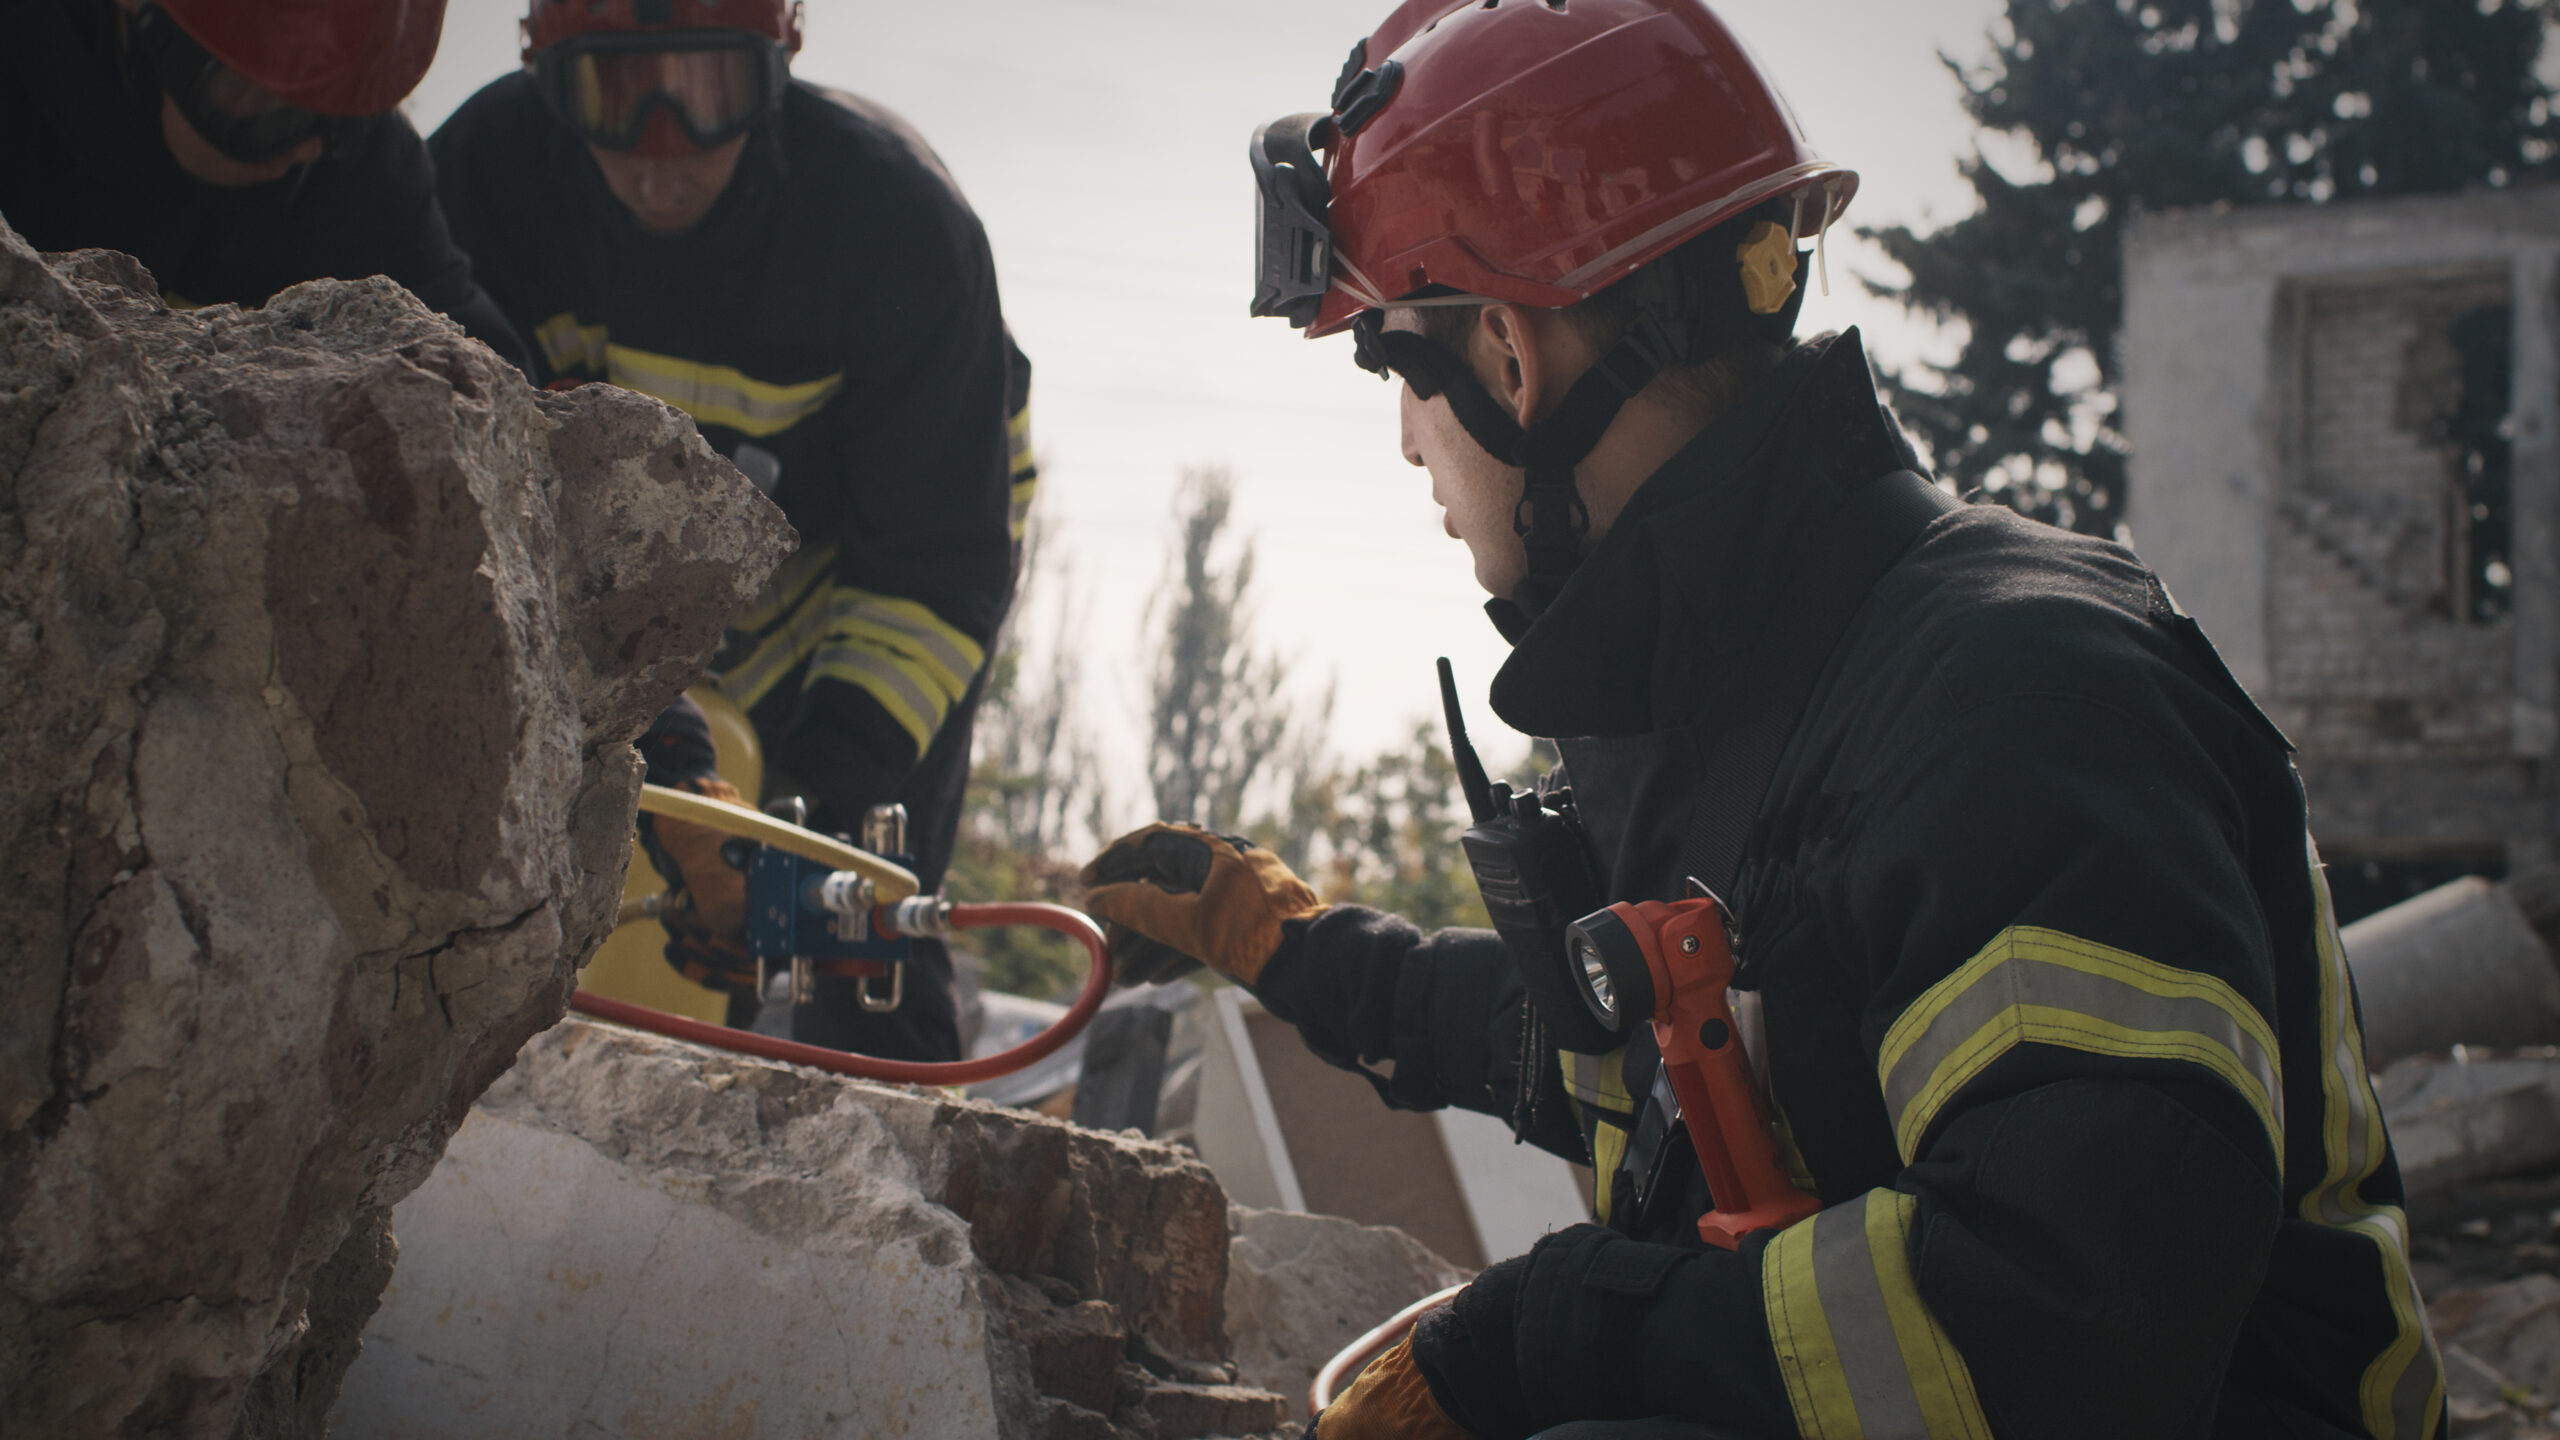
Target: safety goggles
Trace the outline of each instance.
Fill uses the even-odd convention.
[[[1315,322],[1331,280],[1332,242],[1326,222],[1330,185],[1314,146],[1330,140],[1334,119],[1325,113],[1304,113],[1277,120],[1256,130],[1249,152],[1257,186],[1257,274],[1250,315],[1286,317],[1294,328],[1304,329]]]
[[[250,165],[275,160],[314,138],[332,139],[358,121],[328,116],[284,102],[214,57],[158,5],[145,4],[133,16],[131,33],[136,53],[150,65],[163,93],[210,146],[230,158]]]
[[[584,139],[609,150],[639,150],[654,115],[663,109],[693,146],[709,149],[745,132],[777,107],[788,75],[788,49],[758,35],[732,31],[597,35],[555,45],[533,57],[534,74],[553,107]]]

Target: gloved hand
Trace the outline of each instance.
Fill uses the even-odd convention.
[[[1371,1362],[1348,1388],[1316,1417],[1304,1440],[1399,1440],[1476,1440],[1476,1436],[1453,1421],[1437,1402],[1412,1355],[1409,1337]]]
[[[657,852],[672,865],[670,904],[660,917],[669,937],[664,953],[669,964],[693,982],[712,987],[753,991],[757,966],[745,943],[746,877],[722,852],[731,836],[713,827],[668,816],[651,816]],[[713,776],[680,783],[676,788],[733,804],[744,804],[740,791],[723,779]]]
[[[1119,838],[1082,869],[1087,911],[1106,924],[1119,985],[1136,985],[1173,979],[1199,963],[1250,988],[1281,943],[1283,921],[1322,912],[1326,905],[1277,856],[1246,841],[1190,826],[1158,823]]]

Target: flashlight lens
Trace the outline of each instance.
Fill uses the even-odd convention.
[[[1618,1012],[1613,986],[1599,950],[1585,938],[1577,937],[1577,950],[1584,986],[1600,1011],[1613,1018]]]

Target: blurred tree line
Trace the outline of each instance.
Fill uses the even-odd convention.
[[[1366,904],[1399,913],[1427,928],[1488,923],[1456,840],[1468,822],[1452,764],[1436,725],[1418,722],[1407,741],[1366,759],[1345,759],[1331,745],[1331,695],[1310,706],[1283,688],[1288,666],[1254,638],[1253,545],[1232,535],[1234,483],[1222,469],[1186,473],[1175,498],[1176,547],[1145,621],[1148,650],[1148,815],[1198,824],[1272,848],[1330,901]],[[1052,630],[1034,655],[1018,631],[1028,608],[1019,596],[996,649],[977,725],[971,783],[949,883],[955,894],[1077,902],[1079,862],[1122,828],[1073,705],[1081,680],[1073,638],[1082,622],[1072,603],[1057,606]],[[1044,932],[1006,929],[972,935],[991,989],[1044,997],[1062,996],[1082,979],[1084,957]],[[1036,513],[1027,536],[1023,590],[1065,583],[1040,546]]]
[[[1959,166],[1981,202],[1977,213],[1923,236],[1903,226],[1863,231],[1910,273],[1907,285],[1876,287],[1963,333],[1961,355],[1947,368],[1917,364],[1887,380],[1897,411],[1928,443],[1940,473],[2036,517],[2088,533],[2112,535],[2123,515],[2126,451],[2117,399],[2122,225],[2139,210],[2330,200],[2500,186],[2549,171],[2556,147],[2550,93],[2536,74],[2553,0],[2010,0],[1986,61],[1974,65],[1943,56],[1973,120],[1998,136],[1998,161],[1978,149]]]

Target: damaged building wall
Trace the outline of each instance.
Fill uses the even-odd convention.
[[[2552,858],[2555,817],[2539,776],[2555,745],[2555,657],[2560,657],[2560,562],[2552,531],[2560,484],[2553,414],[2560,401],[2560,346],[2552,316],[2554,269],[2560,267],[2560,189],[2526,188],[2449,197],[2142,216],[2127,233],[2123,405],[2132,450],[2128,521],[2137,547],[2221,647],[2236,674],[2296,742],[2322,851],[2350,879],[2355,862],[2490,872]]]

